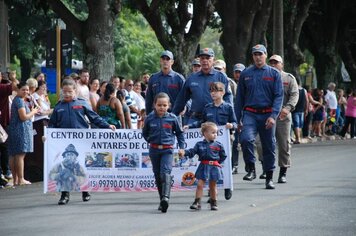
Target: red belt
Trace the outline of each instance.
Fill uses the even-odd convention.
[[[173,149],[173,145],[169,145],[161,144],[163,145],[156,144],[152,144],[151,142],[150,147],[157,149]]]
[[[217,166],[221,167],[220,163],[218,161],[214,161],[202,160],[201,163],[203,164]]]
[[[270,113],[272,112],[272,108],[271,107],[261,108],[245,107],[244,110],[255,113],[261,114]]]

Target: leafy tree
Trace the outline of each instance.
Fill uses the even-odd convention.
[[[116,74],[133,79],[137,79],[145,72],[153,73],[159,70],[159,58],[160,54],[163,49],[159,43],[154,33],[143,16],[126,8],[123,8],[117,21],[117,25],[115,33],[115,48],[116,70]]]
[[[305,61],[305,57],[302,52],[300,48],[299,41],[301,34],[302,28],[307,18],[309,13],[309,9],[313,0],[284,0],[284,35],[285,55],[284,59],[285,63],[285,67],[287,71],[293,73],[294,75],[298,75],[298,66]]]
[[[62,0],[47,0],[48,3],[53,11],[65,22],[67,26],[81,43],[83,47],[84,57],[84,66],[88,68],[92,77],[98,78],[104,80],[108,80],[114,73],[115,66],[114,47],[114,29],[116,26],[115,22],[121,9],[121,0],[86,0],[84,5],[82,5],[82,12],[87,9],[87,13],[80,16],[74,14],[68,6],[69,6],[70,1],[68,1],[66,6]],[[75,0],[75,4],[79,3]]]
[[[172,51],[175,57],[174,69],[183,74],[187,74],[189,70],[191,60],[194,58],[199,41],[206,28],[209,21],[213,13],[215,0],[133,0],[133,6],[141,12],[153,29],[159,41],[163,48]],[[192,13],[189,11],[190,7],[192,7]],[[190,27],[187,25],[190,21]]]
[[[46,31],[51,28],[53,15],[43,8],[39,7],[39,3],[29,3],[25,0],[13,0],[11,1],[7,1],[9,18],[9,28],[10,46],[11,62],[14,63],[16,57],[20,60],[21,68],[21,77],[25,80],[31,76],[31,70],[37,58],[44,57],[45,53],[46,35]]]

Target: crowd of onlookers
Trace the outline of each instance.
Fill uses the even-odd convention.
[[[356,101],[356,92],[351,89],[346,89],[346,93],[342,88],[336,89],[335,83],[329,83],[328,88],[325,90],[317,88],[311,89],[307,86],[304,89],[300,87],[300,99],[304,99],[306,103],[304,111],[305,116],[304,123],[301,129],[295,127],[296,139],[295,143],[298,143],[301,136],[309,138],[314,137],[322,137],[328,135],[338,135],[344,138],[347,131],[352,139],[355,137]],[[295,117],[294,113],[298,111],[293,111],[293,118]],[[302,135],[299,134],[300,131]]]
[[[0,144],[1,175],[0,186],[7,186],[15,171],[17,185],[32,184],[26,178],[27,167],[31,171],[31,166],[43,165],[43,150],[42,137],[55,104],[51,104],[48,94],[48,90],[46,82],[46,75],[39,72],[25,82],[18,82],[16,78],[16,72],[10,72],[6,74],[0,74],[0,93],[1,125],[10,133],[14,133],[18,136],[17,140],[8,140],[9,144],[4,143]],[[292,113],[293,127],[294,132],[293,139],[294,144],[300,144],[303,138],[321,137],[327,135],[340,135],[343,139],[348,131],[351,137],[355,139],[356,101],[356,91],[349,89],[336,89],[335,83],[330,83],[326,90],[316,88],[311,90],[308,86],[302,87],[297,78],[299,86],[299,98],[298,103]],[[112,76],[109,81],[102,81],[98,78],[90,78],[89,70],[83,69],[77,73],[73,73],[63,78],[75,80],[77,85],[77,97],[84,99],[91,105],[92,109],[102,117],[110,124],[115,125],[117,129],[141,129],[146,115],[145,98],[150,75],[144,72],[138,80],[127,79],[120,76]],[[33,144],[29,143],[25,135],[18,130],[17,125],[26,120],[32,123],[34,129],[27,134],[33,136]],[[16,149],[19,145],[25,145],[28,151],[21,156],[9,157],[13,152],[12,148]],[[229,78],[230,87],[235,97],[238,84],[238,77]],[[225,71],[227,65],[221,60],[216,60],[215,69]],[[192,64],[192,73],[199,70],[200,66],[199,60],[195,59]],[[33,181],[41,180],[40,176],[29,178]],[[184,112],[189,115],[189,101]],[[245,67],[241,64],[244,68],[238,68],[240,73]],[[183,124],[185,120],[183,115]]]

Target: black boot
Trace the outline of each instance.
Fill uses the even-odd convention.
[[[285,183],[287,182],[286,177],[287,168],[285,167],[281,167],[280,170],[278,181],[278,183]]]
[[[263,171],[261,175],[260,174],[259,179],[266,179],[266,172]]]
[[[159,174],[155,175],[157,174],[153,175],[155,176],[155,180],[157,188],[159,195],[160,203],[162,199],[162,184],[161,179]],[[161,202],[158,207],[158,209],[160,212],[162,208],[161,206]]]
[[[201,199],[200,198],[196,198],[192,205],[191,204],[190,209],[195,210],[200,210],[201,208]]]
[[[217,211],[218,209],[217,204],[217,200],[215,200],[211,199],[210,202],[211,210]]]
[[[275,187],[273,181],[273,171],[267,171],[266,174],[266,179],[265,186],[266,184],[266,189],[275,189]]]
[[[165,174],[161,177],[164,177],[161,179],[162,183],[162,197],[160,205],[161,205],[161,212],[166,213],[169,206],[169,202],[171,187],[171,178],[170,174]]]
[[[255,164],[253,163],[249,163],[247,164],[248,166],[248,172],[243,178],[243,180],[251,181],[256,178]]]
[[[259,179],[266,179],[266,173],[267,172],[263,171],[263,161],[261,161],[262,169],[263,172],[262,173],[259,177]]]
[[[58,200],[58,205],[64,205],[68,203],[69,201],[69,196],[70,196],[69,192],[64,191],[62,192],[61,193],[61,197],[59,201]]]
[[[91,198],[91,194],[90,196],[89,192],[82,192],[82,198],[83,202],[86,202],[90,200]]]
[[[226,200],[227,200],[231,199],[232,195],[232,190],[230,189],[224,189],[224,195]]]

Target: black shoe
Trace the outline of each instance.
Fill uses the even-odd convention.
[[[238,168],[236,165],[234,168],[233,166],[232,173],[234,175],[238,174]]]
[[[256,178],[256,174],[255,170],[250,170],[243,178],[243,180],[251,181]]]
[[[161,204],[159,204],[158,209],[158,211],[162,211],[162,207]]]
[[[83,202],[86,202],[90,200],[91,198],[91,194],[90,196],[89,192],[82,192],[82,198]]]
[[[231,199],[232,195],[232,190],[230,189],[224,189],[225,200],[226,199],[227,200]]]
[[[58,205],[66,205],[69,201],[69,192],[62,192],[60,200],[58,201]]]
[[[287,183],[286,176],[287,175],[280,175],[278,179],[278,183]]]
[[[272,179],[268,179],[270,180],[266,180],[266,189],[275,189],[275,187]]]
[[[259,177],[259,179],[266,179],[266,173],[264,171]]]
[[[200,198],[197,198],[190,207],[190,209],[195,210],[200,210],[201,208]]]
[[[285,167],[281,167],[280,170],[278,181],[278,183],[285,183],[287,182],[286,177],[287,168]]]

